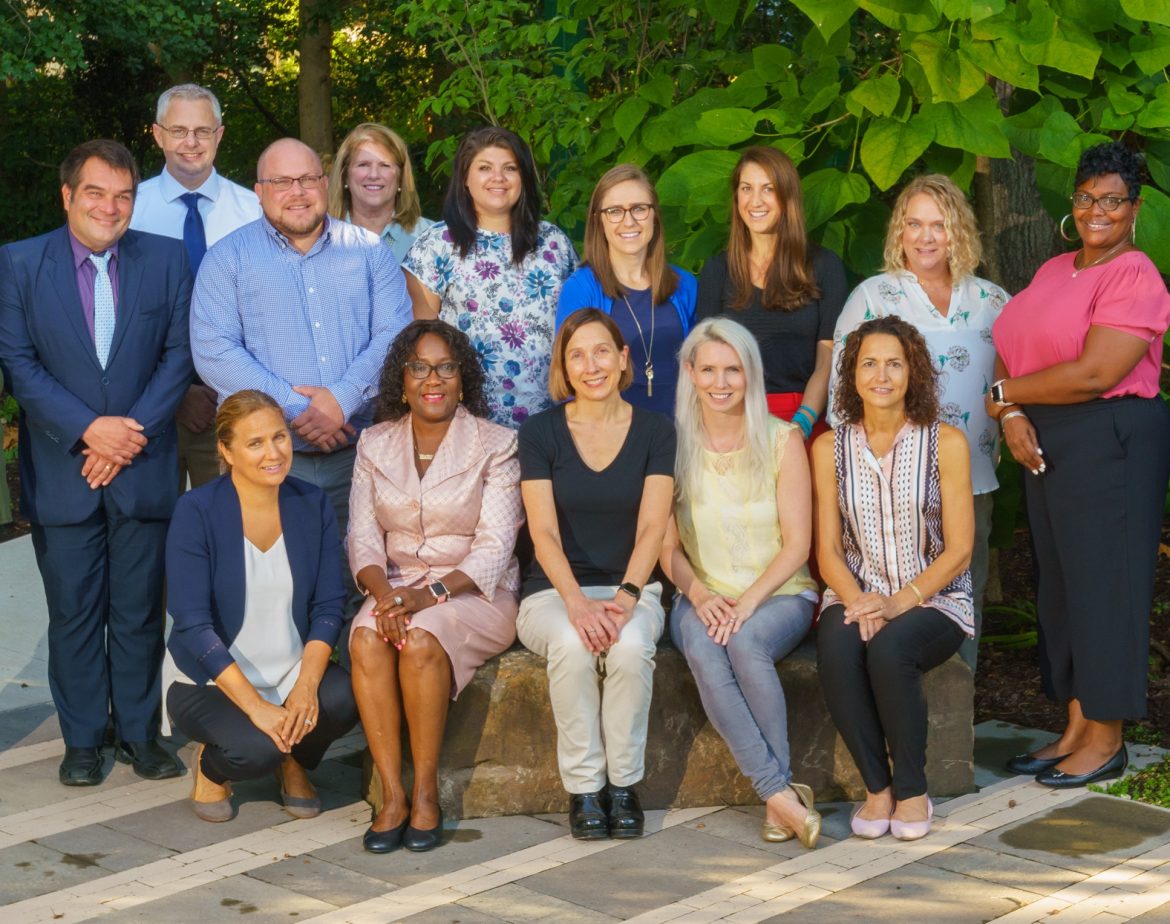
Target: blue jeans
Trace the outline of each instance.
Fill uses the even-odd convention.
[[[762,801],[785,789],[791,781],[786,702],[775,665],[801,642],[811,625],[814,603],[797,595],[775,595],[763,603],[724,647],[711,639],[688,599],[678,594],[671,615],[671,633],[675,644],[683,653],[695,677],[704,708],[711,723],[726,742],[741,772],[748,777]]]

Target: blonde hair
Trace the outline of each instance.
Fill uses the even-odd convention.
[[[613,270],[604,225],[607,221],[600,211],[605,195],[622,182],[633,181],[643,186],[652,209],[653,230],[646,256],[646,272],[651,281],[652,305],[663,304],[675,292],[678,282],[676,275],[666,260],[665,235],[661,220],[659,201],[654,187],[647,175],[636,165],[625,163],[613,167],[600,178],[593,192],[589,203],[584,245],[584,263],[592,269],[605,294],[615,300],[625,293]]]
[[[235,428],[239,422],[257,411],[268,409],[276,411],[283,418],[283,413],[279,404],[269,394],[253,389],[248,389],[237,392],[225,399],[218,409],[215,419],[215,434],[217,442],[216,452],[219,458],[221,472],[229,472],[231,467],[223,453],[221,448],[231,446]]]
[[[569,381],[566,365],[566,354],[569,341],[579,329],[591,323],[600,323],[607,329],[619,353],[627,345],[618,326],[608,314],[596,308],[581,308],[571,313],[564,321],[557,332],[552,349],[552,361],[549,374],[549,392],[552,399],[558,403],[575,396],[575,392]],[[633,380],[632,364],[627,362],[626,367],[621,374],[618,386],[619,392],[628,388]]]
[[[680,374],[677,382],[675,411],[677,442],[675,470],[675,489],[678,500],[697,498],[700,492],[705,443],[700,398],[689,373],[699,348],[709,342],[724,343],[736,353],[742,366],[746,385],[744,399],[744,442],[747,453],[748,470],[751,474],[753,494],[762,495],[775,491],[775,457],[771,438],[762,360],[756,339],[743,325],[726,317],[715,317],[701,321],[691,330],[680,348]]]
[[[948,240],[947,260],[954,282],[974,273],[982,258],[982,248],[974,213],[964,193],[949,177],[941,174],[926,174],[914,178],[903,189],[895,202],[888,226],[884,249],[884,272],[894,274],[908,270],[902,240],[906,214],[911,199],[918,194],[928,194],[941,211]]]
[[[421,215],[421,208],[408,149],[402,138],[388,127],[375,123],[361,123],[346,136],[336,153],[330,173],[328,203],[329,215],[342,220],[352,209],[352,200],[347,183],[347,175],[354,153],[363,142],[377,144],[391,153],[399,168],[399,187],[395,200],[395,220],[408,232],[413,231]]]

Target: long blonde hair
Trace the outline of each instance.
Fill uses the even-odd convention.
[[[413,231],[421,215],[421,208],[408,148],[402,138],[388,127],[375,123],[362,123],[355,127],[342,142],[335,156],[329,179],[328,212],[331,216],[343,220],[352,209],[352,199],[347,184],[347,175],[354,153],[363,142],[377,144],[391,153],[399,168],[399,187],[395,201],[395,220],[408,232]]]
[[[920,193],[930,196],[942,214],[948,241],[947,258],[953,281],[957,282],[975,271],[982,258],[982,247],[974,213],[964,193],[949,177],[941,174],[925,174],[914,178],[903,188],[895,202],[888,226],[884,249],[883,271],[892,274],[908,270],[902,240],[906,213],[911,199]]]
[[[701,476],[705,443],[700,399],[686,366],[693,367],[697,351],[703,344],[711,342],[723,343],[736,352],[742,366],[746,384],[744,400],[744,438],[748,469],[751,474],[753,495],[763,495],[775,490],[775,457],[771,437],[761,354],[755,338],[742,324],[725,317],[714,317],[702,321],[693,328],[680,347],[680,373],[677,384],[675,409],[677,442],[675,470],[676,498],[681,501],[698,496],[701,490]]]

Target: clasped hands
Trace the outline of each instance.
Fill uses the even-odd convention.
[[[313,444],[326,453],[347,445],[357,431],[346,421],[345,413],[329,389],[321,386],[300,385],[293,388],[294,392],[310,399],[309,407],[290,422],[293,431],[302,439]]]
[[[756,606],[745,601],[742,597],[738,600],[704,588],[706,595],[693,604],[696,615],[707,629],[707,635],[720,645],[726,646],[733,635],[737,634],[743,623],[753,615]]]
[[[290,753],[293,747],[312,731],[318,720],[319,707],[316,687],[298,680],[281,707],[260,699],[248,717],[256,727],[268,735],[282,753]]]
[[[143,426],[131,417],[101,416],[94,419],[82,434],[81,440],[86,446],[80,453],[85,457],[80,473],[92,489],[108,486],[124,467],[128,466],[147,444],[148,440],[143,434]]]
[[[377,596],[372,612],[378,632],[386,642],[401,650],[405,642],[411,614],[436,604],[435,598],[426,588],[392,587]]]
[[[633,596],[619,589],[611,600],[593,599],[582,594],[567,603],[568,617],[585,647],[595,656],[606,651],[618,641],[622,629],[630,619],[637,601]]]
[[[868,642],[891,620],[899,615],[898,608],[891,597],[871,592],[864,592],[844,609],[844,624],[857,623],[862,642]]]

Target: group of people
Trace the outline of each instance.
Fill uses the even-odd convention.
[[[589,203],[582,264],[565,232],[544,221],[533,155],[519,136],[495,126],[470,131],[457,148],[440,221],[423,219],[407,146],[385,126],[362,124],[342,143],[328,176],[315,151],[287,138],[261,153],[253,193],[218,176],[213,163],[224,128],[215,96],[189,84],[161,96],[153,130],[166,167],[141,186],[132,156],[115,141],[84,142],[61,164],[64,228],[0,248],[0,364],[21,407],[21,488],[49,606],[50,682],[66,745],[59,778],[66,786],[101,783],[105,741],[144,778],[178,776],[177,759],[156,740],[160,719],[194,740],[192,808],[207,822],[233,818],[231,783],[275,773],[286,812],[303,818],[321,811],[308,771],[360,717],[382,788],[364,849],[429,851],[440,843],[439,757],[448,707],[485,661],[519,641],[545,659],[571,830],[577,838],[638,837],[655,650],[666,625],[693,672],[705,710],[766,807],[762,838],[815,845],[821,825],[811,789],[792,779],[784,695],[775,667],[814,626],[825,699],[867,789],[851,823],[857,836],[917,839],[930,831],[923,674],[960,651],[973,669],[1000,434],[1024,470],[1036,558],[1045,686],[1069,707],[1069,725],[1055,742],[1008,765],[1050,786],[1082,785],[1125,769],[1121,722],[1144,715],[1146,635],[1162,500],[1170,470],[1170,420],[1157,388],[1170,294],[1134,240],[1141,188],[1141,159],[1118,143],[1089,148],[1080,161],[1070,215],[1081,246],[1048,262],[1015,298],[974,274],[981,252],[973,214],[961,190],[941,174],[914,178],[894,202],[881,272],[849,292],[840,258],[807,239],[798,171],[777,149],[749,147],[732,174],[729,246],[693,276],[670,262],[654,183],[630,163],[602,175]],[[408,730],[414,784],[403,786],[404,729]],[[163,651],[163,606],[174,622]]]

